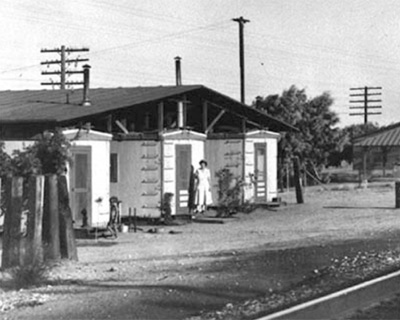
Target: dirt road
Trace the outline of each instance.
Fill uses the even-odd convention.
[[[177,227],[166,227],[158,233],[137,233],[121,234],[118,240],[79,241],[79,263],[63,263],[52,272],[52,285],[34,291],[50,294],[51,300],[40,306],[11,311],[1,316],[6,319],[181,319],[210,310],[218,309],[227,304],[262,295],[269,290],[280,288],[300,280],[315,269],[325,265],[334,257],[352,254],[360,250],[376,250],[399,247],[400,233],[400,210],[394,210],[394,190],[392,186],[380,187],[364,190],[337,186],[330,191],[322,191],[318,188],[308,189],[305,195],[306,204],[295,205],[294,194],[290,193],[283,196],[287,204],[275,210],[258,210],[249,215],[241,214],[221,225],[195,223]],[[170,230],[182,232],[171,235]]]

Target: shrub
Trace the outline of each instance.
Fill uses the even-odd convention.
[[[13,284],[16,289],[27,288],[35,286],[39,286],[47,282],[49,274],[50,269],[49,265],[42,262],[34,262],[27,265],[23,265],[15,267],[10,270],[10,274],[12,279]]]
[[[241,179],[236,177],[231,173],[229,169],[224,168],[220,170],[215,174],[218,179],[218,200],[217,217],[226,217],[236,213],[240,207],[241,203],[242,189],[243,183]]]

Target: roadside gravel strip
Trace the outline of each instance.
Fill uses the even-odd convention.
[[[285,205],[272,210],[257,209],[250,214],[240,213],[220,224],[200,224],[192,223],[176,226],[143,226],[143,231],[136,233],[121,233],[117,240],[103,239],[78,239],[79,262],[63,261],[51,268],[48,280],[38,287],[15,291],[12,286],[7,272],[0,272],[0,319],[50,319],[188,319],[255,319],[348,287],[390,272],[400,268],[400,210],[394,208],[394,189],[392,185],[363,189],[328,186],[333,190],[321,190],[317,188],[307,188],[304,204],[297,206],[294,193],[281,194]],[[146,232],[157,227],[158,233]]]
[[[290,316],[283,313],[278,313],[275,317],[271,317],[260,318],[266,315],[309,301],[369,280],[373,279],[391,272],[400,268],[400,251],[394,251],[393,250],[380,252],[360,252],[355,256],[350,258],[346,256],[342,259],[333,259],[331,265],[325,268],[314,270],[312,274],[304,278],[304,280],[286,289],[270,293],[261,298],[249,300],[241,304],[236,305],[228,304],[221,310],[214,312],[203,314],[197,317],[191,317],[190,320],[231,319],[253,319],[257,318],[264,319],[291,319]],[[319,314],[316,319],[320,319],[322,314]]]

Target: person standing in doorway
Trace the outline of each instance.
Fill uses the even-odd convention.
[[[211,176],[210,171],[207,167],[207,163],[204,159],[199,162],[200,168],[196,170],[195,175],[197,188],[196,186],[196,193],[195,202],[196,206],[195,213],[204,213],[208,206],[212,204],[211,183]]]

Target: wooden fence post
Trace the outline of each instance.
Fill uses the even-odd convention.
[[[23,262],[26,265],[44,262],[43,261],[42,230],[43,217],[44,195],[44,176],[35,176],[30,178],[29,185],[29,191],[28,206],[29,212],[27,224],[27,235],[25,249],[25,254]]]
[[[46,175],[45,178],[44,202],[43,223],[43,234],[44,256],[45,260],[58,260],[61,258],[60,251],[60,234],[58,202],[58,183],[56,175]]]
[[[21,227],[21,215],[23,199],[22,197],[23,193],[23,178],[19,177],[14,177],[6,180],[5,187],[5,193],[6,209],[4,219],[3,245],[2,258],[2,269],[20,265],[20,249]]]
[[[60,230],[60,241],[61,257],[72,260],[78,260],[78,256],[77,251],[73,226],[72,212],[70,206],[68,190],[67,181],[65,176],[58,176],[58,192],[59,208]]]
[[[295,186],[296,192],[296,199],[298,204],[304,203],[302,188],[300,178],[300,162],[298,157],[294,157],[293,159],[294,179]]]

